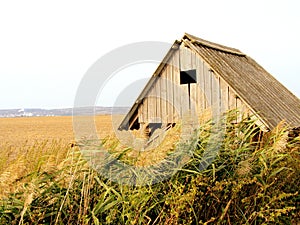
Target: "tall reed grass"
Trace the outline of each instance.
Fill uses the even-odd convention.
[[[7,224],[295,224],[300,223],[300,195],[299,191],[300,183],[300,137],[289,138],[287,129],[281,124],[269,133],[261,134],[254,121],[245,120],[238,124],[233,124],[229,117],[220,150],[213,162],[203,171],[199,166],[202,161],[202,156],[209,142],[211,124],[207,123],[199,128],[196,138],[197,144],[193,151],[193,156],[182,169],[169,179],[152,185],[138,186],[120,185],[104,178],[88,166],[77,147],[73,148],[57,143],[52,144],[52,153],[43,154],[43,145],[35,145],[28,149],[23,158],[16,157],[12,160],[2,160],[0,169],[1,173],[1,187],[0,224]]]

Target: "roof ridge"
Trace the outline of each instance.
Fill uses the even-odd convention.
[[[205,40],[190,34],[186,33],[185,32],[183,39],[187,38],[188,39],[194,44],[195,43],[208,47],[221,51],[228,53],[234,54],[242,56],[246,56],[247,55],[243,53],[239,50],[231,47],[229,47],[219,44]]]

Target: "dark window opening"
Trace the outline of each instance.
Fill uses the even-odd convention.
[[[148,127],[149,129],[149,136],[151,136],[153,134],[156,129],[161,129],[162,127],[162,123],[149,123]]]
[[[197,83],[196,72],[196,71],[194,68],[193,70],[181,71],[180,72],[180,84],[184,84]]]
[[[135,130],[133,129],[139,130],[140,128],[140,123],[138,121],[138,116],[134,122],[133,121],[131,128],[130,126],[130,130]]]

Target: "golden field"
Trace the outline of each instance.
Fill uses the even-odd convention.
[[[5,143],[11,146],[18,147],[23,146],[25,142],[28,145],[32,144],[37,141],[39,142],[44,141],[59,140],[65,143],[69,143],[74,141],[74,137],[72,123],[72,116],[61,116],[59,117],[30,117],[8,118],[0,118],[0,143],[3,144]],[[96,117],[96,126],[99,131],[99,135],[107,135],[111,133],[112,129],[112,125],[111,123],[112,119],[111,115],[100,115]]]
[[[63,116],[59,117],[30,117],[8,118],[0,118],[0,197],[9,193],[17,189],[22,183],[16,182],[24,176],[38,170],[44,170],[46,171],[57,170],[59,165],[63,163],[69,153],[73,151],[70,144],[75,142],[72,123],[72,116]],[[101,115],[95,117],[95,120],[98,134],[102,138],[112,134],[112,119],[111,115]]]
[[[74,147],[75,139],[73,128],[73,116],[61,116],[59,117],[30,117],[8,118],[0,118],[0,198],[8,195],[20,189],[27,181],[26,177],[37,172],[53,173],[60,170],[67,165],[69,165],[68,160],[73,157],[74,152],[78,152],[79,148]],[[98,137],[105,140],[105,148],[117,152],[121,152],[131,145],[132,149],[126,154],[130,158],[135,158],[137,166],[144,166],[154,163],[163,159],[169,151],[173,149],[178,137],[178,129],[173,130],[168,136],[159,148],[144,152],[136,151],[138,147],[131,134],[125,131],[114,133],[114,132],[124,115],[97,115],[94,119]],[[126,139],[127,144],[123,145],[119,139],[122,135],[123,142]],[[134,136],[139,136],[139,132],[136,130]],[[141,140],[146,141],[142,137],[135,140]]]
[[[49,147],[49,152],[54,147],[50,144],[54,142],[69,147],[75,142],[75,136],[73,130],[73,120],[72,116],[61,116],[59,117],[30,117],[8,118],[0,118],[0,146],[2,149],[9,148],[9,152],[20,153],[25,152],[24,148],[30,148],[37,145],[42,145],[42,151],[46,151]],[[99,115],[95,117],[95,125],[97,129],[97,133],[100,139],[107,138],[106,147],[111,148],[117,141],[119,144],[118,148],[121,152],[124,147],[132,146],[134,148],[139,149],[139,146],[136,146],[136,141],[132,140],[132,136],[125,131],[117,133],[119,134],[118,138],[122,135],[121,139],[126,142],[128,146],[122,146],[117,139],[114,131],[123,117],[123,115]],[[156,151],[148,151],[141,154],[140,156],[143,162],[147,161],[145,157],[149,159],[149,157],[156,160],[163,158],[168,151],[174,147],[174,143],[178,138],[178,130],[173,130],[163,145]],[[141,132],[135,130],[134,136],[139,137]],[[144,138],[137,138],[137,141],[143,139]]]

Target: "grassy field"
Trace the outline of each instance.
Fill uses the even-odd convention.
[[[9,118],[0,118],[0,197],[17,189],[19,185],[17,181],[25,175],[30,174],[39,169],[40,166],[45,167],[45,170],[52,170],[66,159],[66,157],[71,149],[72,151],[71,144],[75,142],[72,125],[72,116],[65,116],[63,117],[31,117]],[[96,117],[96,123],[99,135],[102,136],[108,136],[112,131],[112,127],[111,123],[112,119],[110,115],[102,115]]]
[[[43,141],[60,140],[65,143],[73,142],[74,138],[72,124],[72,116],[63,116],[61,117],[30,117],[8,118],[0,118],[0,143],[6,143],[9,145],[17,147],[19,146],[23,146],[25,142],[30,145],[37,141],[39,142]],[[102,115],[96,117],[96,123],[98,128],[102,135],[106,135],[111,133],[112,128],[110,115]]]
[[[211,136],[210,123],[204,124],[195,134],[191,141],[180,146],[193,155],[183,168],[167,180],[158,183],[141,186],[120,185],[103,177],[91,168],[82,157],[78,147],[71,147],[70,143],[74,142],[71,117],[20,118],[0,119],[0,224],[300,224],[300,196],[299,192],[300,180],[300,137],[289,138],[287,130],[282,124],[269,133],[257,139],[259,133],[253,121],[245,121],[233,126],[228,115],[227,128],[218,154],[212,163],[204,170],[199,169],[203,153],[207,147]],[[118,159],[141,166],[147,166],[156,155],[159,160],[175,148],[178,132],[178,127],[169,132],[162,146],[151,151],[136,155],[123,146],[112,133],[111,116],[97,116],[96,121],[99,135],[106,140],[105,145],[117,154]]]

